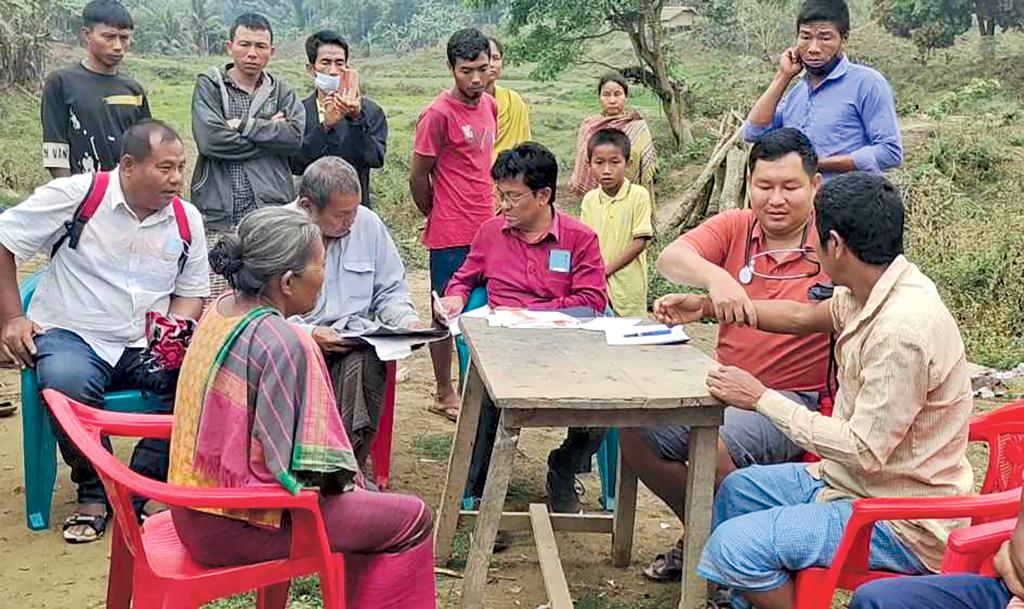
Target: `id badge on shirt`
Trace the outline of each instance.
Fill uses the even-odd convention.
[[[564,273],[569,273],[571,266],[571,252],[568,250],[554,249],[549,252],[549,261],[548,265],[549,271]]]

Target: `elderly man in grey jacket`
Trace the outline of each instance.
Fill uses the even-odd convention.
[[[192,106],[192,122],[193,134],[200,154],[192,181],[192,202],[202,212],[207,228],[214,232],[231,230],[247,212],[266,206],[288,204],[294,197],[289,158],[300,150],[305,122],[305,110],[292,88],[265,70],[274,51],[271,26],[264,16],[247,12],[238,17],[231,28],[231,40],[225,44],[233,62],[222,68],[213,68],[197,77]]]
[[[362,330],[381,325],[398,328],[416,329],[424,327],[414,308],[406,281],[404,264],[385,224],[375,212],[360,204],[362,200],[359,175],[351,165],[340,157],[326,156],[312,163],[303,173],[298,200],[290,205],[307,212],[321,230],[326,248],[324,282],[315,307],[310,313],[292,320],[307,326],[324,353],[345,427],[358,460],[363,465],[379,420],[385,385],[385,367],[373,350],[342,339],[339,330]]]

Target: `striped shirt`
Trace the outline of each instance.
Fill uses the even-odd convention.
[[[798,445],[821,456],[823,460],[808,467],[810,473],[827,484],[818,501],[875,497],[922,497],[966,495],[973,491],[973,472],[966,457],[969,423],[973,404],[970,378],[963,344],[957,324],[942,301],[932,281],[901,256],[892,262],[875,286],[863,307],[847,288],[837,288],[829,307],[838,336],[836,350],[840,385],[832,418],[815,413],[770,390],[758,401],[757,408]],[[930,569],[938,572],[949,531],[967,523],[959,520],[891,521],[891,528]]]

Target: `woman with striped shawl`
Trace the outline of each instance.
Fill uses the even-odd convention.
[[[579,197],[598,187],[597,181],[591,174],[588,158],[588,143],[593,134],[602,129],[608,128],[620,130],[630,138],[632,154],[627,167],[626,177],[630,182],[644,186],[653,194],[653,180],[657,164],[652,135],[647,123],[639,111],[626,109],[630,87],[621,74],[614,72],[601,77],[598,86],[599,99],[602,111],[601,115],[589,117],[583,120],[578,130],[575,162],[571,180],[571,191]]]
[[[190,487],[238,487],[280,485],[294,494],[306,487],[318,487],[321,509],[332,551],[345,554],[346,603],[349,608],[393,607],[429,609],[435,608],[432,548],[432,513],[419,497],[363,490],[361,475],[341,418],[320,349],[307,331],[287,321],[289,316],[309,311],[315,304],[323,281],[325,250],[319,229],[303,212],[282,208],[265,208],[244,217],[235,234],[226,234],[210,251],[211,267],[226,278],[234,291],[225,293],[210,306],[197,328],[181,368],[171,442],[169,482]],[[288,513],[269,511],[171,508],[176,530],[195,561],[207,566],[234,566],[284,558],[289,555],[291,522]],[[373,571],[373,586],[360,585],[360,577]]]

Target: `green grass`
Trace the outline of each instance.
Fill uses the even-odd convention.
[[[438,461],[446,461],[450,453],[453,437],[451,433],[442,433],[438,434],[420,434],[413,438],[413,452],[419,456],[429,458]]]

